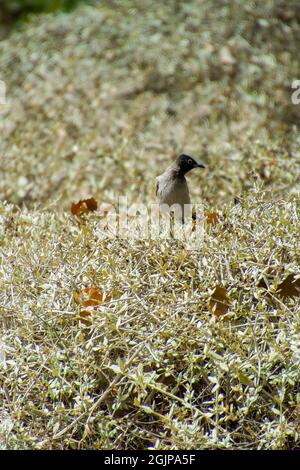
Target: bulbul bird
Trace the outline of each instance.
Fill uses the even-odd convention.
[[[156,178],[156,195],[159,203],[164,209],[168,206],[178,205],[182,219],[183,224],[184,222],[184,206],[191,203],[187,182],[185,176],[188,172],[195,168],[205,168],[204,164],[199,163],[190,156],[185,154],[181,154],[177,158],[172,166],[168,168],[165,172]],[[166,210],[162,211],[166,213]]]

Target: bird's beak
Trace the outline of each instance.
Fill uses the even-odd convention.
[[[199,168],[205,168],[205,166],[201,163],[197,162],[197,163],[196,167]]]

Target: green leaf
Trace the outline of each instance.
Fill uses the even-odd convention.
[[[243,385],[248,386],[252,386],[254,385],[252,381],[243,373],[243,372],[239,371],[237,372],[237,376],[239,380]]]

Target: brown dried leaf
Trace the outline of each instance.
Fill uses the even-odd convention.
[[[214,225],[216,225],[220,220],[220,215],[216,212],[208,212],[204,215],[206,215],[206,220],[207,224]]]
[[[222,286],[217,285],[219,286],[216,286],[211,296],[210,301],[210,308],[213,312],[218,318],[221,316],[226,314],[229,308],[231,302],[226,289]]]
[[[71,208],[71,213],[76,216],[83,215],[81,214],[97,210],[98,205],[97,201],[93,198],[88,198],[90,199],[81,200],[77,203],[72,203]]]
[[[92,306],[96,306],[100,304],[105,300],[109,301],[110,299],[111,301],[111,296],[107,294],[104,296],[102,289],[98,287],[91,287],[87,288],[83,288],[80,292],[74,292],[73,296],[76,303],[82,305],[86,307]]]
[[[283,298],[295,297],[299,297],[300,295],[300,277],[297,278],[297,275],[294,273],[287,275],[286,279],[279,284],[276,292]]]
[[[84,324],[84,325],[88,326],[92,324],[92,318],[90,318],[92,312],[88,310],[83,310],[79,312],[81,313],[80,314],[79,319],[80,323]]]
[[[83,288],[80,292],[74,292],[73,297],[75,302],[85,308],[80,311],[80,316],[79,318],[80,322],[86,325],[90,325],[92,323],[92,319],[90,318],[91,314],[96,312],[97,307],[106,300],[107,301],[111,300],[111,295],[104,295],[102,289],[98,287]],[[86,307],[93,307],[90,309],[86,309]]]

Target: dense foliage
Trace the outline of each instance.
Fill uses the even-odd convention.
[[[155,2],[148,0],[103,1],[94,6],[81,5],[72,12],[34,16],[0,43],[0,79],[6,83],[7,103],[0,106],[1,159],[0,204],[0,328],[0,445],[4,448],[145,448],[168,449],[238,448],[289,449],[299,448],[300,418],[300,318],[296,286],[299,281],[299,166],[300,162],[299,105],[292,104],[292,80],[299,78],[300,12],[298,2],[269,1],[259,2],[205,0]],[[98,202],[114,203],[117,195],[126,194],[129,203],[154,201],[153,181],[181,150],[203,160],[208,168],[189,177],[193,202],[203,202],[207,218],[203,247],[195,253],[173,240],[101,240],[98,212],[75,218],[70,211],[71,203],[92,195]],[[79,293],[94,287],[107,295],[94,300],[84,322]],[[216,288],[227,293],[227,317],[217,316],[212,301]]]

